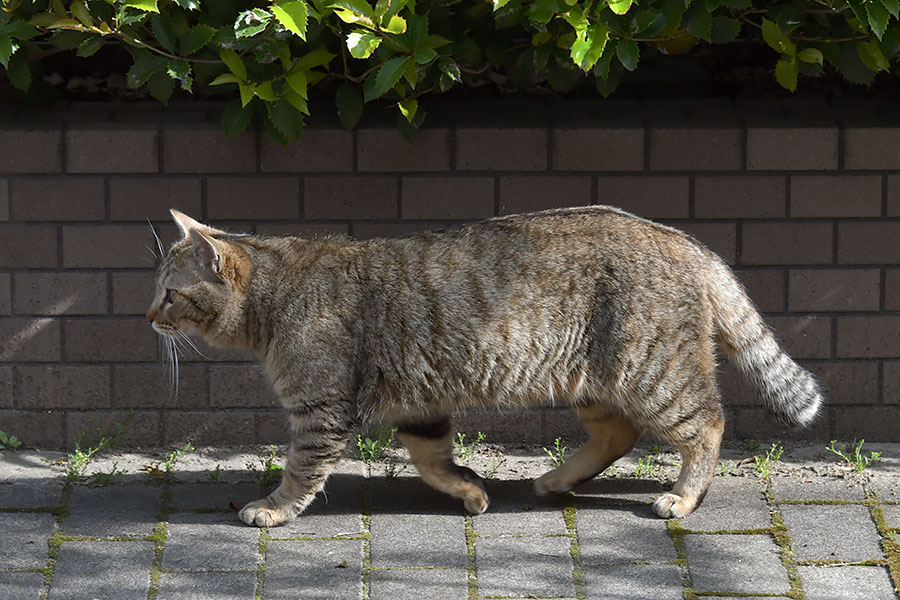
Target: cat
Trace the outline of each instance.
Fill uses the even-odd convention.
[[[658,517],[685,517],[697,508],[709,487],[718,459],[724,420],[716,378],[716,342],[753,383],[768,412],[790,426],[806,426],[815,419],[824,400],[817,381],[784,352],[725,262],[689,235],[611,207],[591,206],[493,218],[446,231],[364,241],[228,234],[171,210],[182,237],[169,248],[157,272],[155,297],[146,317],[162,336],[197,334],[213,346],[246,348],[258,355],[289,417],[292,441],[280,485],[271,495],[243,506],[238,515],[247,525],[276,526],[297,517],[323,487],[331,469],[343,454],[357,423],[375,419],[393,425],[425,483],[462,500],[467,511],[478,515],[488,509],[489,497],[481,477],[452,461],[450,414],[468,408],[497,407],[511,409],[551,403],[571,405],[587,430],[588,440],[571,458],[533,482],[537,494],[560,494],[597,475],[630,450],[646,430],[679,450],[683,465],[673,489],[654,500],[651,509]]]

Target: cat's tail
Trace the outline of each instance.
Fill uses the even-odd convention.
[[[815,420],[823,403],[823,397],[818,383],[814,376],[794,361],[779,344],[739,282],[729,268],[716,257],[710,273],[709,291],[713,306],[714,318],[719,334],[720,345],[742,374],[753,383],[758,395],[768,410],[780,421],[792,427],[807,426]]]

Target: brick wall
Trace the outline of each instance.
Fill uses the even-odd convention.
[[[790,352],[821,377],[828,389],[829,407],[823,418],[809,430],[789,434],[766,420],[758,404],[725,364],[722,379],[731,438],[774,438],[900,440],[900,222],[900,130],[877,105],[836,106],[802,103],[750,105],[604,102],[552,108],[504,104],[439,110],[412,146],[393,129],[374,122],[351,134],[327,124],[309,129],[302,140],[285,149],[254,131],[226,141],[215,123],[216,105],[186,105],[161,112],[138,105],[75,105],[65,110],[0,115],[0,428],[38,447],[70,447],[80,431],[112,426],[133,410],[135,415],[124,441],[130,445],[275,442],[285,440],[284,421],[259,369],[242,353],[204,350],[205,357],[185,352],[177,397],[170,394],[159,360],[156,337],[142,317],[153,290],[150,219],[169,243],[176,235],[166,212],[171,205],[220,227],[269,234],[345,233],[361,238],[404,233],[508,213],[605,202],[683,228],[702,240],[732,264]],[[541,410],[526,419],[505,415],[460,417],[460,428],[486,431],[489,440],[547,442],[559,434],[575,436],[577,429],[567,411]]]

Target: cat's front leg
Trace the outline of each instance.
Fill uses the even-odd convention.
[[[317,493],[323,489],[326,479],[344,452],[350,437],[350,426],[345,418],[330,411],[318,411],[295,409],[290,414],[292,439],[287,461],[284,468],[280,485],[268,497],[249,503],[241,509],[239,516],[244,523],[261,527],[273,527],[290,521],[299,515],[312,501]]]

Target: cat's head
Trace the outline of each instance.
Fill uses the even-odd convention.
[[[155,296],[146,315],[154,330],[163,335],[173,337],[182,334],[199,334],[208,342],[215,345],[241,345],[241,340],[232,338],[240,329],[246,290],[252,270],[252,262],[245,251],[229,240],[229,234],[202,224],[174,209],[171,214],[181,233],[181,239],[173,243],[163,258],[157,272]]]

